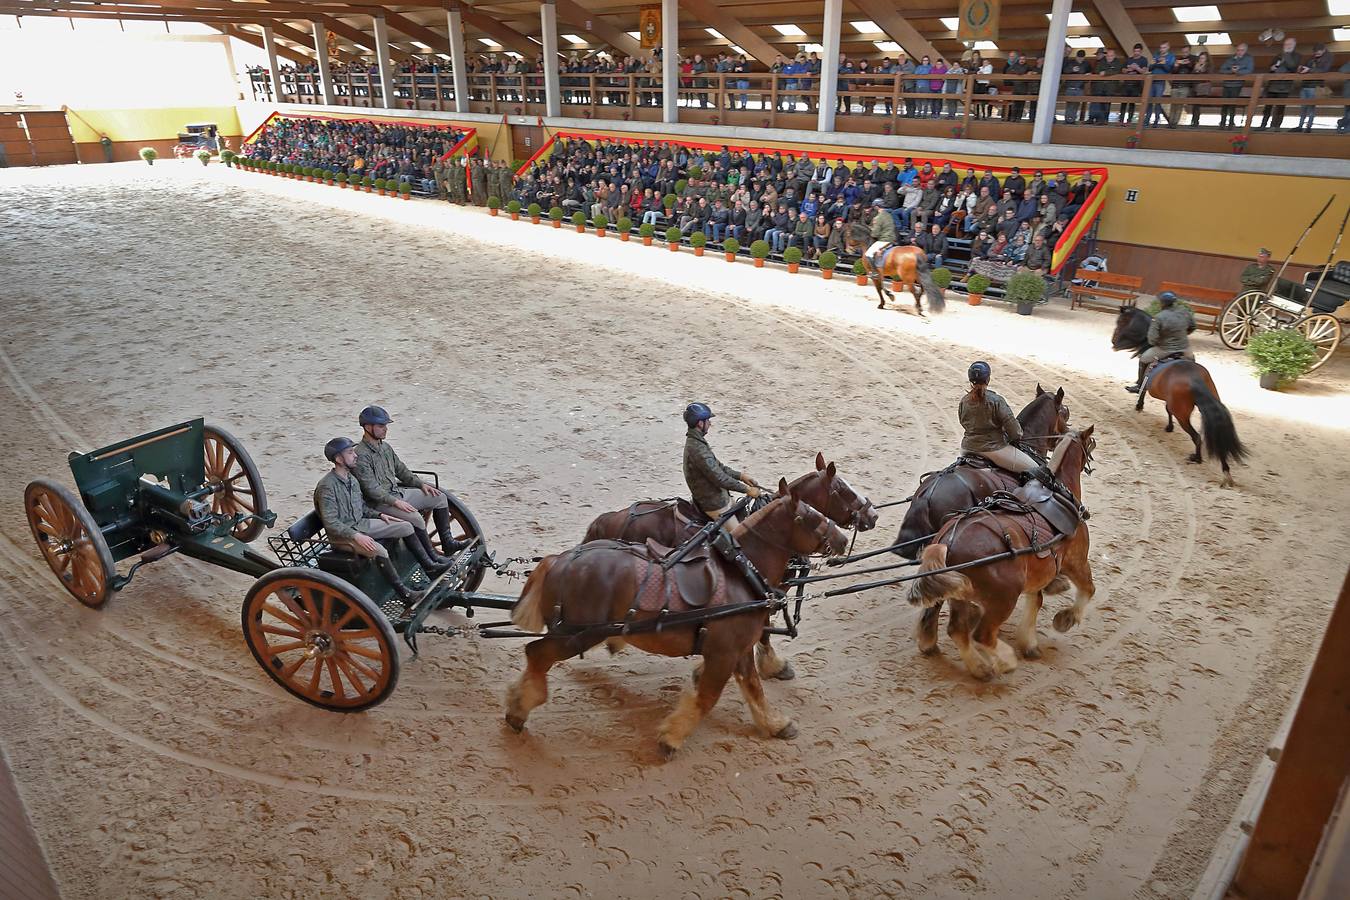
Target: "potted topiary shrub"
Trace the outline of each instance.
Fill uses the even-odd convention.
[[[754,266],[758,268],[762,268],[766,259],[770,252],[770,247],[767,241],[760,239],[751,243],[750,251],[754,262]]]
[[[586,217],[584,212],[578,211],[572,215],[572,221],[578,233],[584,233],[585,229]]]
[[[953,274],[947,267],[939,267],[931,271],[931,276],[934,282],[944,291],[950,286],[953,278]]]
[[[741,247],[740,243],[735,237],[725,239],[723,243],[723,248],[727,262],[734,262]]]
[[[677,199],[674,194],[668,194],[663,197],[663,205],[669,216],[669,211],[676,205]]]
[[[203,149],[196,152],[194,155],[201,163],[204,166],[208,165],[211,158],[211,154],[209,150]]]
[[[698,179],[702,178],[702,166],[694,165],[688,168],[688,175],[690,179]]]
[[[335,179],[340,189],[346,189],[348,185],[348,176],[344,173],[339,172],[335,175]]]
[[[537,203],[530,203],[527,209],[529,215],[531,219],[532,224],[539,224],[541,219],[542,207]]]
[[[685,179],[680,179],[676,181],[674,195],[683,195],[688,185],[688,181]]]
[[[982,303],[984,292],[987,291],[991,283],[989,278],[981,274],[973,274],[968,279],[966,285],[967,290],[968,304],[976,307]]]
[[[800,247],[794,246],[789,246],[784,253],[784,260],[787,265],[788,272],[793,275],[798,271],[800,262],[802,257],[802,251]]]
[[[1019,272],[1009,279],[1005,292],[1005,299],[1009,302],[1015,304],[1017,313],[1026,316],[1032,315],[1033,305],[1044,301],[1046,283],[1042,277],[1032,272]]]
[[[510,215],[512,221],[518,221],[521,209],[521,205],[519,201],[513,199],[507,202],[507,210]]]
[[[237,157],[235,153],[229,150],[225,150],[220,153],[220,158],[227,168],[233,168],[233,164]]]
[[[852,271],[856,278],[856,283],[860,286],[866,285],[867,281],[866,269],[861,259],[854,261]]]
[[[487,203],[490,215],[494,217],[498,215],[498,212],[501,205],[501,199],[495,196],[488,196]]]
[[[632,228],[632,219],[626,216],[621,216],[617,221],[615,226],[621,241],[626,242],[629,240]]]
[[[639,234],[642,240],[644,246],[651,246],[653,242],[655,233],[655,226],[649,222],[643,222],[639,228]]]
[[[696,230],[690,234],[690,244],[693,248],[696,256],[703,257],[707,239],[706,234],[700,230]]]
[[[361,180],[361,185],[366,193],[372,193],[373,180],[368,176],[363,176]]]
[[[405,200],[410,200],[411,194],[411,184],[408,182],[402,182],[398,188],[401,198]]]
[[[1317,360],[1317,348],[1303,333],[1291,328],[1279,328],[1256,333],[1250,339],[1246,349],[1249,359],[1260,377],[1260,386],[1265,389],[1278,390],[1290,385],[1300,376],[1308,371]]]
[[[565,214],[564,210],[558,206],[552,206],[549,211],[549,216],[552,222],[553,228],[558,229],[561,227],[561,222]]]
[[[677,227],[672,226],[667,229],[665,236],[669,249],[673,252],[678,252],[682,237],[682,231]]]
[[[152,166],[159,153],[152,147],[142,147],[139,152],[140,157],[148,163],[148,165]]]
[[[837,254],[833,251],[827,250],[821,253],[818,261],[823,280],[831,280],[833,275],[833,271],[838,262]]]
[[[387,183],[386,179],[382,178],[378,178],[374,180],[374,186],[378,195],[383,197],[385,194]]]
[[[601,238],[605,237],[606,230],[609,224],[607,217],[603,214],[595,216],[591,223],[595,229],[597,236]]]

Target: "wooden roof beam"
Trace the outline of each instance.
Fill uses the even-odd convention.
[[[451,53],[449,38],[444,35],[391,10],[384,13],[387,24],[394,30],[420,43],[429,47],[435,52],[447,54]]]
[[[732,43],[741,47],[751,56],[767,66],[771,66],[780,52],[753,32],[738,19],[718,6],[708,0],[680,0],[679,7],[698,19],[707,27],[714,27]]]
[[[212,26],[224,34],[265,50],[265,43],[261,36],[234,25],[222,24]],[[302,65],[312,62],[312,58],[287,46],[276,44],[276,54]]]
[[[1127,54],[1131,52],[1135,44],[1143,44],[1146,54],[1151,52],[1139,31],[1123,7],[1121,0],[1093,0],[1094,6],[1119,44],[1124,48]]]
[[[556,0],[557,15],[560,22],[565,22],[579,29],[582,33],[590,35],[608,44],[621,55],[638,57],[641,53],[640,42],[631,38],[627,33],[603,17],[584,8],[572,0]]]
[[[506,50],[513,50],[526,58],[531,59],[542,54],[542,45],[533,41],[527,36],[515,30],[497,19],[461,4],[460,11],[464,23],[482,31]],[[483,44],[476,47],[466,47],[466,52],[483,52]],[[466,45],[469,40],[466,36]]]
[[[939,53],[927,39],[922,36],[912,24],[896,10],[895,4],[886,0],[853,0],[855,6],[871,20],[881,27],[886,34],[903,48],[912,59],[920,59],[924,54],[934,60],[943,55]]]

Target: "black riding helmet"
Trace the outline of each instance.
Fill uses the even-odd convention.
[[[324,454],[328,461],[333,462],[337,456],[355,445],[353,441],[345,437],[338,437],[332,439],[325,444],[324,449]]]
[[[695,402],[688,405],[683,414],[683,418],[686,424],[691,428],[695,427],[701,422],[713,418],[714,414],[710,408],[705,404],[700,402]]]
[[[991,377],[991,367],[986,361],[976,361],[969,366],[968,373],[968,378],[971,384],[988,384]]]
[[[385,409],[381,407],[372,405],[364,408],[359,415],[359,424],[363,426],[368,425],[387,425],[393,421]]]
[[[1178,299],[1177,295],[1171,291],[1162,291],[1157,297],[1161,308],[1167,308],[1172,306]]]

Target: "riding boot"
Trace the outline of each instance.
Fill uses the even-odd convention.
[[[448,508],[437,508],[432,511],[433,521],[441,538],[443,554],[450,555],[458,552],[468,545],[469,540],[452,540],[452,522]]]
[[[435,565],[448,565],[453,562],[452,558],[439,554],[431,541],[429,534],[426,530],[415,528],[413,537],[415,538],[427,555]]]
[[[391,586],[396,594],[405,606],[411,606],[425,597],[427,592],[414,590],[401,580],[389,557],[378,556],[373,559],[377,568]]]
[[[1032,476],[1054,493],[1070,503],[1078,512],[1081,518],[1085,521],[1090,518],[1090,513],[1079,501],[1077,497],[1055,476],[1048,466],[1042,465],[1031,471]]]
[[[1133,385],[1127,385],[1124,389],[1128,392],[1136,394],[1141,393],[1143,384],[1148,367],[1148,363],[1141,361],[1138,365],[1138,373],[1137,382]]]
[[[451,566],[451,562],[438,563],[434,561],[423,544],[424,541],[430,543],[425,531],[415,528],[413,536],[404,538],[404,544],[410,551],[428,577],[434,579],[448,570]]]

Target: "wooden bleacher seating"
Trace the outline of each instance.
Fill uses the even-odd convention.
[[[1073,278],[1085,283],[1069,285],[1068,292],[1071,297],[1071,309],[1080,307],[1105,312],[1115,313],[1121,305],[1134,305],[1142,289],[1142,277],[1078,268]]]
[[[1192,308],[1197,317],[1202,315],[1210,317],[1209,330],[1212,335],[1217,330],[1218,320],[1224,307],[1235,296],[1234,292],[1185,283],[1165,281],[1159,287],[1159,292],[1172,291]]]

